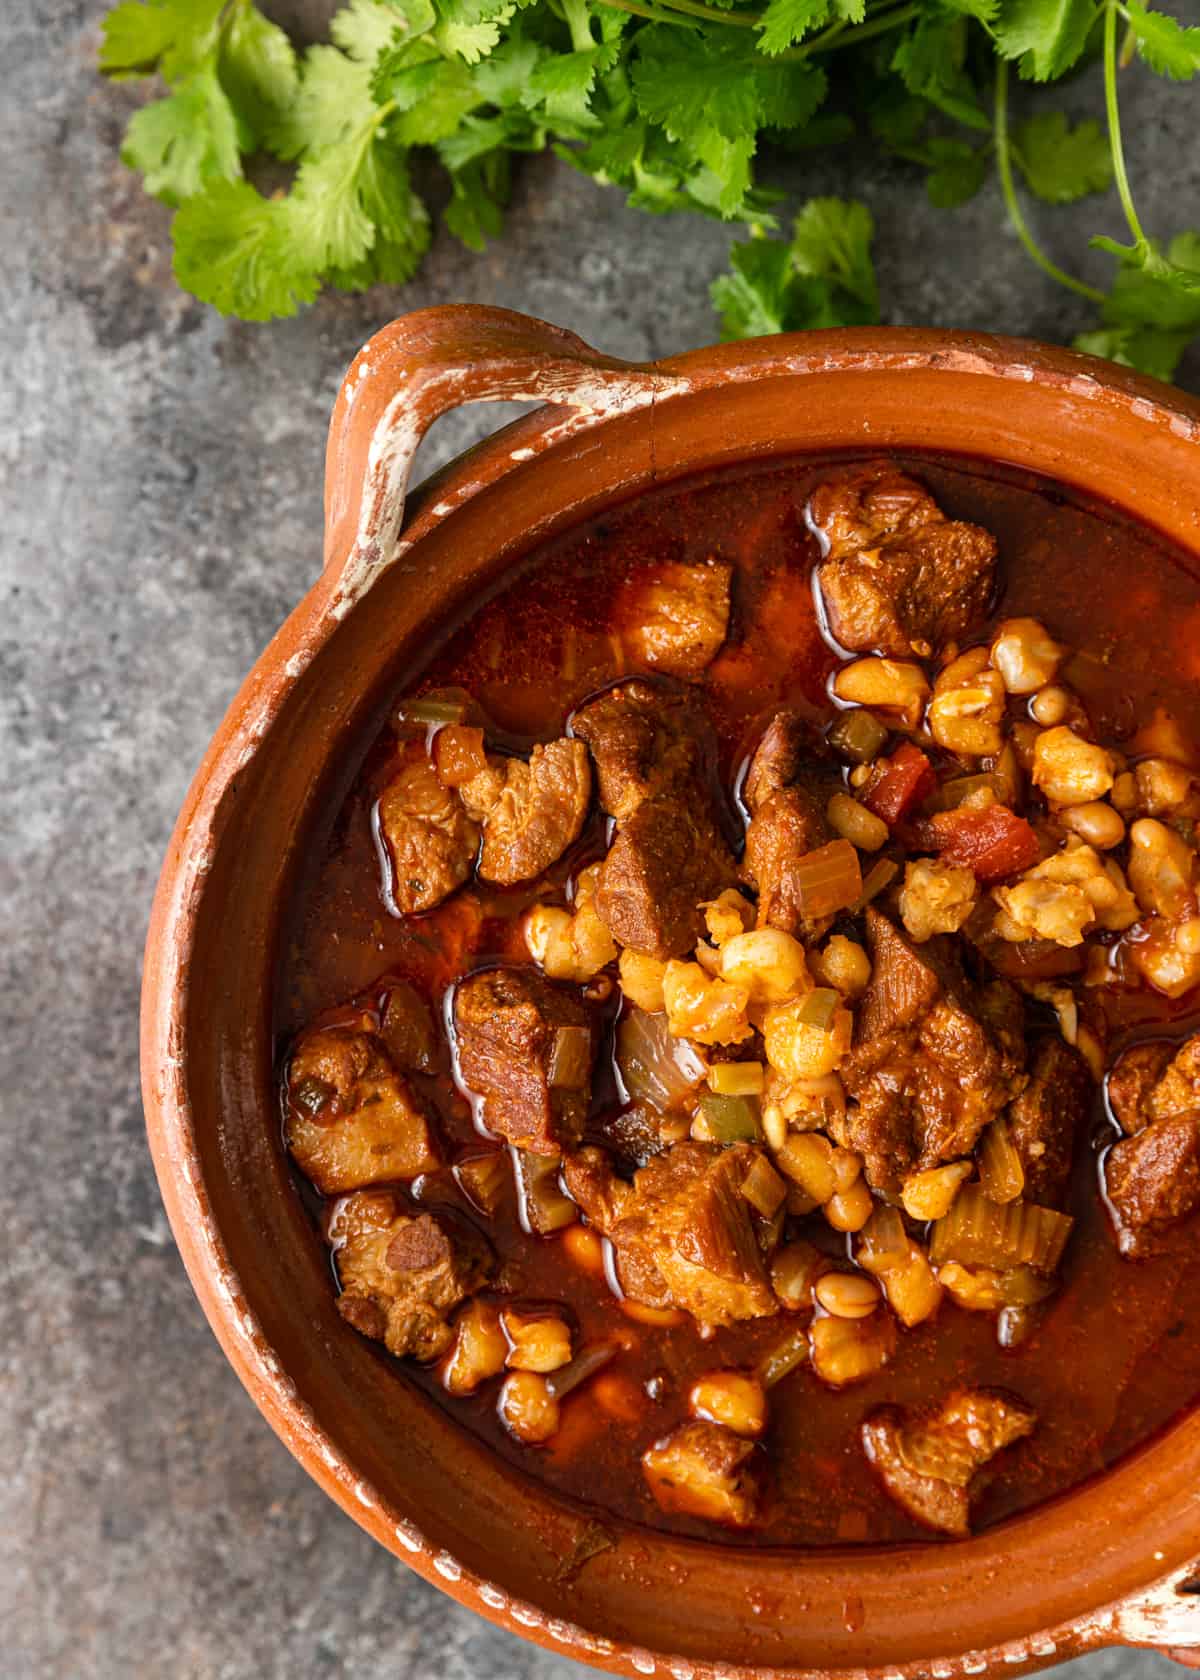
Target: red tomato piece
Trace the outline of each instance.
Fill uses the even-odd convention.
[[[947,862],[968,866],[982,883],[990,883],[1019,872],[1037,863],[1041,854],[1036,834],[1028,822],[1004,805],[997,804],[983,809],[963,808],[935,813],[928,824],[934,847]]]
[[[925,754],[909,742],[903,742],[892,755],[877,760],[870,780],[858,795],[861,803],[890,826],[894,825],[934,790],[936,780],[932,765]]]

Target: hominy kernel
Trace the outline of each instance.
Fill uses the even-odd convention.
[[[874,1207],[874,1202],[869,1189],[860,1176],[846,1192],[836,1194],[827,1200],[823,1209],[826,1220],[834,1229],[844,1232],[854,1232],[860,1230],[870,1217]]]
[[[513,1371],[506,1379],[501,1389],[498,1404],[499,1415],[506,1428],[518,1439],[528,1444],[540,1444],[550,1439],[558,1430],[560,1419],[560,1406],[551,1394],[542,1375],[526,1371]]]
[[[1006,620],[1001,626],[991,646],[991,663],[999,671],[1008,694],[1030,694],[1052,682],[1064,650],[1053,640],[1040,622],[1030,618]]]
[[[762,1434],[767,1424],[767,1404],[765,1391],[759,1380],[742,1372],[729,1370],[713,1372],[697,1380],[689,1392],[689,1407],[693,1416],[722,1425],[745,1437],[754,1438]]]
[[[1099,850],[1109,850],[1121,843],[1125,835],[1125,824],[1122,818],[1111,805],[1103,801],[1094,801],[1068,808],[1062,815],[1063,825]]]
[[[877,1285],[868,1277],[835,1272],[830,1272],[819,1278],[814,1287],[815,1298],[827,1312],[844,1319],[858,1319],[868,1317],[879,1306],[880,1296]]]
[[[827,820],[837,835],[864,851],[873,852],[879,850],[888,841],[889,831],[887,824],[851,796],[843,792],[837,792],[830,797],[826,811]]]
[[[1030,702],[1030,711],[1035,721],[1044,727],[1051,727],[1063,723],[1070,710],[1070,697],[1062,687],[1053,685],[1040,689]]]

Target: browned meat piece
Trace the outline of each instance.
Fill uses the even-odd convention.
[[[865,1419],[862,1428],[864,1450],[890,1495],[919,1523],[959,1538],[969,1534],[969,1506],[973,1482],[981,1468],[1004,1448],[1033,1432],[1037,1419],[1035,1411],[1016,1396],[999,1390],[967,1389],[952,1394],[935,1408],[911,1411],[891,1406],[878,1409]]]
[[[1156,1120],[1114,1146],[1107,1158],[1105,1171],[1108,1198],[1117,1216],[1119,1245],[1123,1253],[1135,1258],[1154,1253],[1167,1230],[1200,1210],[1200,1108],[1194,1108]]]
[[[1024,1088],[1023,1012],[1019,996],[1005,980],[977,987],[964,974],[954,945],[940,935],[915,948],[883,913],[870,906],[865,916],[873,963],[871,982],[858,1010],[855,1046],[840,1068],[846,1090],[856,1101],[846,1112],[847,1144],[864,1156],[867,1180],[877,1189],[894,1193],[907,1172],[961,1157],[972,1150],[984,1126]]]
[[[618,825],[612,845],[599,870],[595,900],[596,911],[618,943],[663,960],[692,952],[704,928],[702,904],[716,897],[736,876],[736,864],[708,811],[671,799],[645,801],[630,818]]]
[[[410,1179],[437,1168],[439,1159],[430,1120],[405,1079],[396,1070],[378,1039],[368,1031],[340,1029],[307,1031],[298,1041],[289,1064],[287,1083],[288,1106],[285,1129],[286,1144],[301,1170],[323,1194],[329,1195],[391,1180]]]
[[[653,1495],[663,1510],[736,1527],[750,1527],[757,1519],[763,1494],[766,1460],[761,1448],[719,1424],[694,1420],[680,1426],[646,1450],[642,1459],[643,1470]]]
[[[710,731],[692,696],[636,679],[607,691],[574,714],[572,732],[587,744],[595,761],[601,801],[606,812],[619,822],[628,819],[645,800],[688,792],[703,774],[705,756],[713,751]]]
[[[1155,1118],[1151,1105],[1151,1099],[1172,1058],[1173,1046],[1160,1040],[1133,1046],[1121,1055],[1107,1077],[1107,1096],[1113,1114],[1124,1131],[1131,1135],[1141,1130]]]
[[[817,573],[832,634],[849,651],[877,650],[891,656],[926,655],[949,640],[959,638],[984,615],[993,587],[996,541],[989,532],[973,524],[945,519],[928,491],[908,477],[886,466],[820,485],[810,500],[809,520],[830,545]]]
[[[648,1161],[628,1184],[616,1177],[609,1157],[597,1149],[584,1149],[564,1161],[564,1183],[587,1217],[614,1244],[620,1285],[630,1298],[655,1307],[675,1306],[692,1314],[701,1324],[716,1325],[773,1314],[780,1309],[768,1283],[749,1205],[739,1189],[761,1152],[743,1143],[729,1149],[687,1140]]]
[[[802,858],[834,838],[824,813],[830,796],[837,788],[836,777],[821,764],[822,748],[812,728],[795,712],[787,710],[776,713],[758,745],[746,776],[742,797],[752,817],[747,829],[742,877],[758,893],[758,926],[773,926],[812,942],[827,930],[831,917],[813,921],[803,915],[795,871]]]
[[[1045,1207],[1063,1209],[1071,1173],[1075,1141],[1087,1119],[1093,1091],[1090,1073],[1081,1054],[1057,1036],[1042,1040],[1032,1059],[1029,1084],[1009,1107],[1009,1135],[1020,1157],[1025,1176],[1024,1198]]]
[[[465,784],[460,792],[468,815],[483,826],[478,872],[485,879],[506,886],[533,879],[554,863],[578,836],[583,825],[591,795],[591,775],[586,746],[580,741],[565,738],[534,747],[529,759],[492,757],[488,769]]]
[[[346,1196],[331,1212],[328,1228],[342,1290],[337,1303],[342,1316],[363,1334],[382,1341],[391,1353],[430,1361],[445,1351],[452,1334],[448,1320],[455,1307],[483,1284],[494,1268],[494,1259],[486,1242],[472,1227],[444,1212],[411,1214],[395,1192],[373,1191]]]
[[[613,615],[623,642],[635,662],[680,677],[697,676],[712,662],[724,642],[728,629],[732,565],[713,560],[698,565],[672,561],[662,562],[636,574],[619,591]]]
[[[457,792],[444,786],[431,763],[421,757],[408,762],[381,793],[377,808],[379,828],[390,857],[392,872],[391,892],[396,908],[405,915],[430,910],[470,876],[479,845],[480,829],[467,812]]]
[[[596,1046],[594,1030],[587,1010],[575,994],[546,980],[534,969],[500,968],[471,975],[458,985],[453,999],[460,1074],[465,1085],[481,1099],[482,1118],[489,1131],[535,1153],[556,1154],[579,1139],[589,1100],[591,1071]]]
[[[595,908],[617,941],[662,960],[691,952],[704,929],[701,902],[714,897],[736,878],[736,864],[720,832],[706,780],[706,765],[712,755],[711,733],[701,714],[686,699],[635,681],[607,692],[575,716],[574,731],[589,744],[596,761],[602,804],[617,823],[615,838],[597,876]]]
[[[1162,1075],[1148,1101],[1150,1117],[1155,1120],[1166,1119],[1189,1110],[1200,1109],[1200,1033],[1187,1040],[1174,1056]]]
[[[394,1065],[404,1072],[430,1073],[436,1070],[438,1041],[430,1007],[411,983],[401,980],[391,984],[384,1006],[379,1034]]]

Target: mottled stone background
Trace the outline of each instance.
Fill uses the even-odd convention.
[[[297,320],[264,328],[225,322],[177,292],[170,273],[166,217],[117,163],[118,135],[138,93],[101,84],[92,70],[102,0],[6,0],[0,9],[2,272],[3,677],[2,1034],[4,1269],[0,1339],[0,1673],[15,1680],[303,1680],[326,1673],[414,1680],[564,1680],[576,1665],[523,1644],[453,1605],[373,1545],[309,1482],[252,1408],[211,1338],[176,1257],[145,1150],[135,1064],[139,964],[149,902],[170,826],[201,752],[246,670],[318,569],[324,424],[341,373],[360,342],[392,314],[433,302],[478,299],[536,312],[623,356],[653,358],[714,337],[706,284],[722,264],[730,232],[695,219],[641,217],[571,170],[541,158],[521,169],[505,239],[479,258],[440,235],[419,280],[400,293],[327,299]],[[797,191],[851,191],[874,209],[886,318],[1065,337],[1084,324],[1083,306],[1033,271],[1001,223],[994,189],[957,214],[931,211],[918,176],[861,148],[837,160],[789,164]],[[1130,73],[1129,147],[1150,227],[1200,226],[1200,164],[1191,94]],[[1070,262],[1098,217],[1117,230],[1113,205],[1039,214],[1054,249]],[[1118,1654],[1087,1659],[1090,1679],[1170,1673],[1162,1658]],[[430,456],[445,459],[495,421],[468,411],[443,423]]]

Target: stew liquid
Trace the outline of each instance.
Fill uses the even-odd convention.
[[[495,1383],[464,1399],[446,1395],[435,1368],[394,1361],[395,1381],[413,1382],[512,1464],[602,1513],[727,1544],[804,1546],[931,1540],[882,1490],[861,1449],[860,1422],[877,1405],[936,1402],[957,1382],[1003,1386],[1037,1409],[1036,1432],[996,1464],[973,1506],[972,1527],[985,1527],[1078,1484],[1160,1430],[1200,1396],[1200,1244],[1194,1219],[1173,1230],[1152,1259],[1121,1258],[1101,1192],[1100,1160],[1117,1135],[1098,1086],[1090,1135],[1079,1138],[1069,1210],[1076,1219],[1056,1292],[1028,1339],[1012,1350],[998,1345],[994,1315],[962,1310],[947,1297],[935,1317],[899,1334],[892,1362],[864,1383],[833,1391],[802,1364],[770,1391],[771,1495],[761,1525],[738,1533],[659,1509],[638,1466],[644,1449],[686,1418],[689,1385],[706,1371],[752,1366],[789,1331],[787,1315],[735,1324],[703,1337],[692,1319],[667,1328],[632,1319],[603,1280],[571,1263],[562,1238],[525,1234],[511,1189],[484,1228],[521,1300],[562,1302],[575,1317],[578,1346],[613,1340],[622,1348],[603,1375],[563,1401],[561,1429],[544,1447],[521,1445],[498,1421]],[[825,723],[836,713],[826,685],[839,660],[824,636],[811,574],[820,551],[802,516],[810,489],[854,460],[844,456],[695,476],[631,501],[537,549],[398,686],[397,695],[459,685],[519,747],[561,736],[573,707],[626,673],[609,618],[615,589],[647,561],[719,559],[736,563],[730,636],[695,686],[721,743],[720,781],[730,796],[767,717],[784,704]],[[1035,617],[1074,651],[1067,678],[1088,709],[1098,740],[1136,756],[1135,732],[1165,713],[1188,741],[1200,743],[1200,587],[1187,562],[1143,528],[1034,476],[973,461],[899,456],[893,462],[926,484],[948,517],[978,522],[998,538],[1000,594],[986,632],[1004,617]],[[286,931],[275,1009],[281,1056],[297,1032],[395,976],[410,980],[440,1014],[446,990],[460,974],[499,961],[528,962],[519,919],[533,902],[556,901],[544,882],[506,889],[475,881],[426,914],[401,919],[385,904],[372,806],[396,765],[396,735],[389,726],[367,748],[349,794],[315,840]],[[1108,1061],[1141,1037],[1183,1039],[1200,1025],[1200,999],[1167,1000],[1145,987],[1104,987],[1097,994],[1109,1022]],[[470,1104],[448,1073],[413,1076],[412,1084],[436,1110],[446,1163],[480,1150]],[[547,876],[558,885],[606,850],[606,820],[594,805],[581,836]],[[448,1169],[416,1181],[419,1202],[471,1211]],[[619,1101],[608,1033],[593,1082],[592,1115],[611,1112]],[[849,1248],[817,1215],[804,1221],[803,1236],[841,1258]]]

